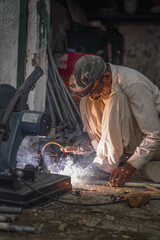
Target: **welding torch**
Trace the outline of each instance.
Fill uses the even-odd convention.
[[[89,151],[96,151],[92,148],[89,148],[85,150],[84,151],[81,147],[77,146],[64,146],[66,147],[62,147],[59,149],[63,152],[68,153],[72,153],[81,155],[87,153]]]
[[[72,153],[76,155],[77,154],[79,155],[83,155],[90,151],[96,151],[92,148],[88,147],[87,149],[83,150],[83,148],[79,146],[63,146],[56,142],[49,142],[47,143],[43,146],[43,147],[41,151],[41,155],[43,155],[45,150],[47,146],[54,145],[58,145],[56,146],[60,147],[60,151],[64,153]],[[51,156],[57,156],[57,155],[52,153]]]

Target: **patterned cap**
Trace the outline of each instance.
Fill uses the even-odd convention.
[[[69,80],[69,85],[71,90],[75,92],[81,97],[88,95],[91,92],[94,85],[94,82],[102,77],[105,72],[107,68],[107,66],[103,59],[101,57],[93,55],[85,55],[78,59],[78,60],[75,65],[71,76]]]

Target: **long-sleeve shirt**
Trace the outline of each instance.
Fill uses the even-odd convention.
[[[110,64],[112,76],[112,83],[111,94],[108,99],[104,103],[104,113],[102,116],[102,124],[101,129],[103,138],[103,133],[106,129],[104,118],[104,114],[106,116],[112,112],[112,116],[118,117],[119,106],[113,102],[117,92],[121,92],[126,95],[125,101],[128,102],[134,119],[140,130],[143,135],[141,142],[136,147],[133,153],[128,162],[137,169],[140,169],[142,166],[150,161],[160,147],[160,122],[159,118],[160,108],[160,90],[148,79],[144,75],[137,71],[133,69],[126,67]],[[122,149],[125,143],[121,144],[122,140],[122,133],[118,132],[115,125],[113,136],[114,134],[116,140],[117,138],[117,143],[112,140],[111,134],[106,133],[104,138],[105,139],[100,139],[99,145],[103,142],[106,147],[106,151],[113,149],[109,157],[109,153],[105,154],[105,148],[97,147],[97,156],[94,162],[101,162],[102,160],[104,166],[105,158],[111,158],[108,160],[106,160],[106,166],[104,170],[111,172],[112,167],[107,166],[107,164],[114,165],[113,169],[114,168],[117,167],[117,159],[115,165],[114,162],[114,156],[119,158],[122,153]],[[94,105],[90,101],[88,97],[84,98],[86,99],[82,99],[82,103],[80,105],[81,112],[83,117],[84,106],[83,103],[87,103]],[[123,130],[127,132],[127,127],[123,126]],[[123,110],[125,110],[125,103],[124,104]],[[98,101],[96,99],[97,103],[96,104],[98,105]],[[115,124],[116,122],[115,118],[114,120]],[[108,124],[108,128],[110,127]],[[115,145],[118,144],[119,146]]]

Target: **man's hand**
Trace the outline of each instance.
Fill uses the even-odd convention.
[[[76,138],[78,139],[74,142],[74,146],[78,146],[79,151],[76,151],[75,154],[79,155],[83,155],[87,153],[87,151],[92,150],[93,150],[93,149],[89,147],[90,141],[90,139],[87,133],[85,132],[82,137]]]
[[[109,179],[109,185],[113,187],[120,187],[124,185],[124,184],[130,177],[135,171],[136,170],[132,165],[127,162],[122,166],[117,168],[111,172]]]

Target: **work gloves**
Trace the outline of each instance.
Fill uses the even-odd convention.
[[[109,185],[113,187],[120,187],[124,185],[124,184],[130,177],[135,171],[136,170],[132,165],[127,162],[125,162],[123,166],[117,168],[111,172],[109,179]]]

